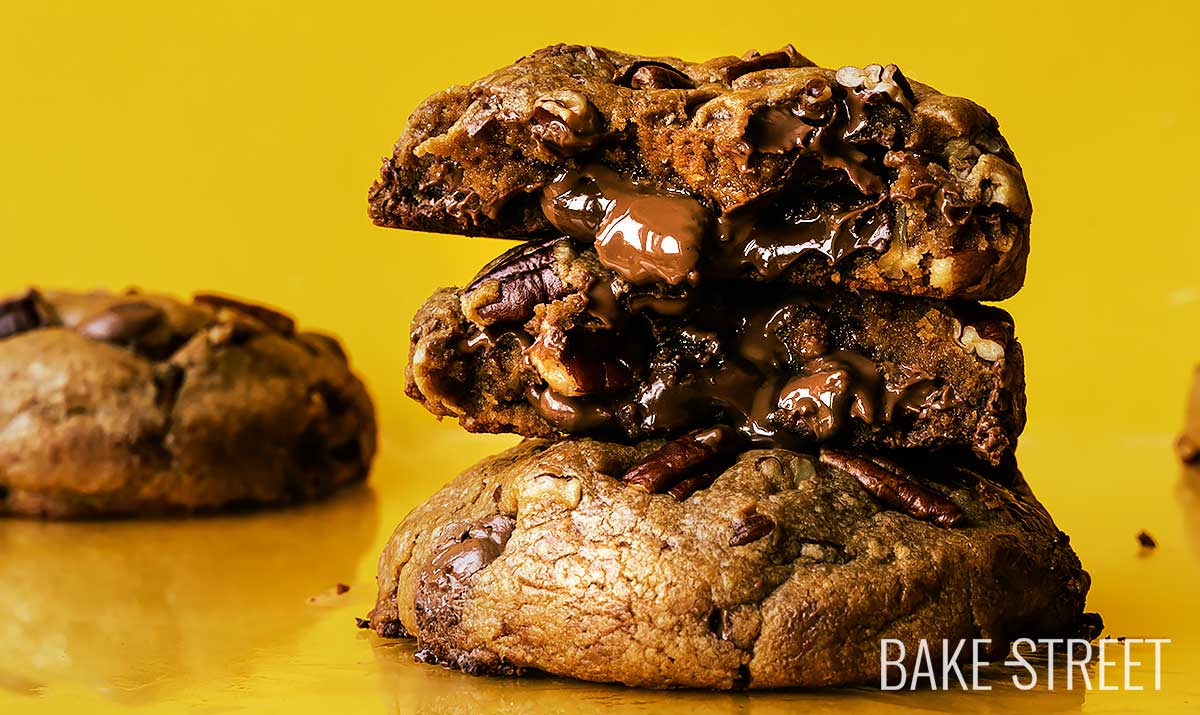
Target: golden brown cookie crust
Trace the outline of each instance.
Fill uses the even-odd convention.
[[[619,478],[662,442],[628,446],[583,439],[556,441],[531,440],[471,467],[406,517],[393,534],[379,559],[379,594],[369,625],[382,636],[416,635],[420,658],[477,673],[519,673],[531,669],[588,680],[650,687],[756,688],[829,686],[878,680],[880,638],[901,638],[913,654],[918,639],[990,638],[997,653],[1014,637],[1062,636],[1091,630],[1082,608],[1090,581],[1062,534],[1014,469],[983,474],[945,462],[909,464],[916,483],[962,510],[950,529],[896,510],[866,492],[855,476],[813,456],[781,449],[744,452],[709,485],[690,494],[651,494]]]

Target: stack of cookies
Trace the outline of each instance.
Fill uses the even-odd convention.
[[[531,439],[468,470],[403,520],[382,555],[371,627],[384,637],[415,636],[419,658],[476,673],[545,672],[650,687],[750,688],[831,685],[878,680],[881,639],[900,639],[912,657],[922,639],[938,654],[945,639],[989,638],[995,656],[1014,638],[1091,634],[1096,619],[1082,612],[1089,581],[1067,541],[1023,481],[1012,454],[1026,417],[1022,355],[1009,314],[975,301],[1010,298],[1023,284],[1031,209],[1022,174],[994,119],[978,105],[907,79],[895,65],[821,69],[791,48],[695,63],[561,44],[538,51],[469,85],[438,92],[417,109],[370,193],[371,218],[380,226],[520,240],[461,288],[439,289],[417,312],[411,334],[408,393],[436,415],[454,417],[470,432],[515,432]]]

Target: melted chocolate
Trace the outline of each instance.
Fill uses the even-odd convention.
[[[837,263],[865,248],[880,253],[886,250],[892,235],[890,217],[880,200],[854,208],[842,210],[824,210],[814,204],[785,211],[763,211],[752,205],[736,209],[721,217],[718,227],[718,257],[713,263],[723,278],[737,276],[749,271],[768,280],[778,278],[803,256],[818,253]]]
[[[533,388],[527,394],[528,401],[554,428],[570,433],[630,430],[643,434],[675,433],[707,421],[729,423],[758,445],[795,446],[807,440],[825,441],[841,433],[852,419],[871,426],[912,419],[930,410],[942,410],[955,403],[952,390],[939,379],[910,368],[902,368],[903,380],[888,382],[874,358],[851,350],[831,348],[827,325],[819,316],[829,308],[827,296],[794,296],[758,304],[758,308],[719,306],[713,310],[689,313],[683,325],[671,320],[663,339],[632,392],[608,397],[594,395],[566,397],[546,388]]]
[[[486,567],[501,554],[513,530],[514,522],[510,517],[498,514],[489,519],[470,526],[464,533],[441,549],[421,572],[420,581],[424,587],[452,598],[466,588],[474,574]]]
[[[675,285],[698,282],[697,266],[703,239],[711,222],[709,211],[696,200],[682,193],[660,190],[623,179],[612,171],[599,166],[591,166],[581,171],[566,173],[545,189],[542,204],[545,215],[558,229],[575,238],[594,242],[600,262],[631,283],[640,284],[659,282]]]

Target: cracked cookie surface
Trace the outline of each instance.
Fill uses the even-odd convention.
[[[523,239],[565,234],[597,243],[604,258],[636,280],[674,283],[706,276],[782,279],[813,286],[837,285],[942,298],[1000,300],[1015,294],[1024,280],[1032,210],[1023,174],[995,119],[981,106],[907,79],[895,65],[822,69],[788,46],[781,51],[715,58],[700,64],[667,57],[645,57],[591,46],[555,45],[535,52],[472,83],[440,91],[417,107],[369,194],[370,216],[378,225],[418,230]],[[665,269],[642,270],[647,262],[673,262]]]
[[[271,309],[212,294],[199,294],[189,303],[153,293],[30,293],[0,304],[0,452],[0,512],[60,518],[189,511],[304,501],[366,478],[375,449],[375,412],[364,386],[352,372],[339,342],[325,334],[297,331],[293,319]]]
[[[380,636],[416,636],[419,659],[479,674],[519,674],[530,669],[588,680],[651,687],[755,688],[812,687],[878,681],[880,638],[903,639],[911,655],[922,637],[936,647],[940,639],[991,638],[997,653],[1013,638],[1088,635],[1095,623],[1081,612],[1090,581],[1063,535],[1012,466],[983,473],[925,456],[905,463],[907,478],[960,512],[950,527],[911,516],[866,492],[861,477],[835,466],[860,457],[832,459],[780,449],[743,452],[719,463],[706,485],[693,491],[653,493],[621,480],[626,473],[641,474],[663,456],[661,440],[630,446],[580,439],[530,440],[473,466],[408,515],[392,535],[379,561],[379,596],[369,624]]]

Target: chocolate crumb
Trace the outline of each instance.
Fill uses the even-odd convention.
[[[358,629],[370,629],[370,622],[368,619],[364,618],[355,617],[355,624]]]
[[[340,582],[335,585],[335,590],[338,595],[344,594],[350,590],[350,586]]]
[[[1153,549],[1157,547],[1157,542],[1147,531],[1141,530],[1136,537],[1139,544],[1142,548],[1149,549]]]

